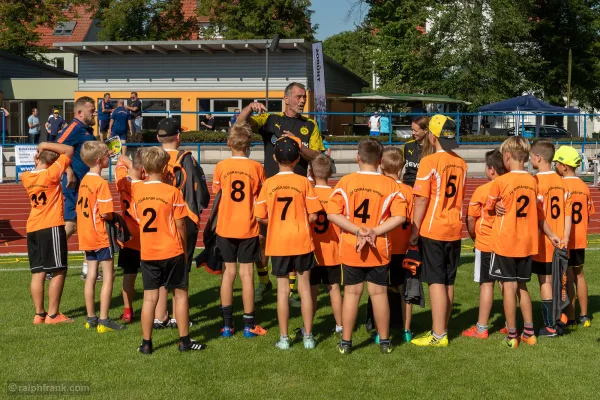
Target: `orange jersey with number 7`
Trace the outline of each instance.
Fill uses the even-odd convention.
[[[585,249],[587,246],[587,239],[589,219],[595,212],[594,207],[589,188],[579,177],[571,176],[562,178],[567,190],[571,194],[572,226],[569,241],[569,249]]]
[[[254,207],[262,186],[266,178],[264,169],[261,164],[245,157],[234,157],[221,161],[216,165],[213,176],[212,191],[216,194],[219,190],[223,191],[219,205],[216,232],[219,236],[226,238],[236,238],[243,239],[257,237],[259,233],[259,227],[254,214]]]

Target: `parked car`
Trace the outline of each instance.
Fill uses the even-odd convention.
[[[570,138],[571,134],[563,128],[555,126],[549,125],[540,125],[539,130],[539,138],[550,138],[554,139],[565,138]],[[536,129],[535,125],[524,125],[524,136],[528,138],[534,138]],[[514,127],[507,130],[507,136],[515,136],[515,129]],[[518,130],[519,134],[521,133],[523,128],[522,126],[518,126]]]

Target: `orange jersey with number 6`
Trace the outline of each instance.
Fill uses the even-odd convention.
[[[119,193],[122,212],[122,214],[132,238],[124,244],[124,247],[139,251],[140,249],[140,230],[138,222],[131,213],[133,212],[132,207],[133,203],[132,192],[132,186],[143,181],[140,180],[133,180],[129,177],[127,168],[124,163],[118,162],[116,166],[116,185]]]
[[[330,222],[327,218],[326,210],[332,193],[334,189],[328,186],[315,185],[314,190],[323,208],[317,213],[318,219],[312,226],[312,232],[315,249],[315,256],[319,266],[340,266],[339,250],[340,230],[335,224]]]
[[[595,212],[594,207],[589,188],[580,178],[574,176],[572,177],[564,177],[563,180],[566,189],[571,195],[572,224],[569,242],[569,249],[585,249],[587,246],[587,239],[589,219]]]
[[[78,194],[78,198],[76,206],[77,216],[77,228],[79,243],[79,249],[86,251],[93,251],[109,247],[109,240],[105,225],[105,220],[100,216],[114,212],[113,201],[109,186],[107,181],[97,174],[93,173],[87,173],[81,181]]]
[[[217,163],[213,176],[212,191],[216,194],[219,190],[223,191],[219,205],[216,232],[219,236],[226,238],[237,238],[244,239],[259,236],[259,227],[254,214],[254,207],[262,186],[266,178],[264,169],[261,164],[245,157],[232,157]]]

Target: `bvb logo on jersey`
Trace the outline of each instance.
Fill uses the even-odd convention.
[[[300,129],[300,133],[303,135],[308,135],[309,131],[307,127],[303,127]]]

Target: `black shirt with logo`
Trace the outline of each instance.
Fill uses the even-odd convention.
[[[420,145],[416,141],[412,140],[404,144],[403,152],[405,160],[405,169],[403,177],[402,182],[409,186],[413,187],[415,182],[418,169],[421,158],[421,152]]]

